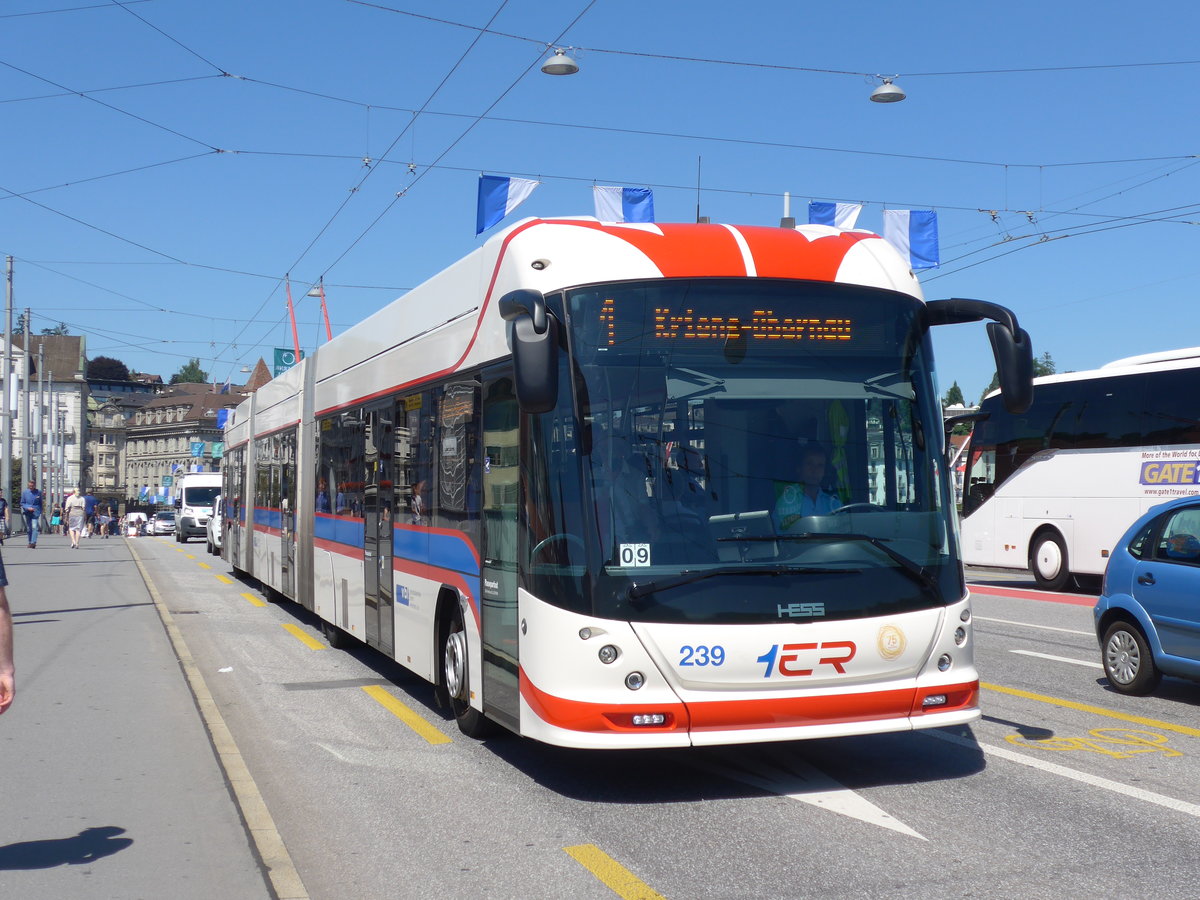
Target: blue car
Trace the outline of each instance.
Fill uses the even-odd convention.
[[[1108,563],[1094,616],[1104,669],[1111,688],[1134,696],[1151,692],[1164,674],[1200,680],[1200,497],[1193,496],[1158,505],[1138,519],[1119,540]]]

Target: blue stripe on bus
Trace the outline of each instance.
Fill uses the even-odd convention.
[[[480,575],[480,564],[466,535],[456,535],[409,528],[393,529],[393,556],[438,568],[473,575]],[[365,523],[360,520],[341,518],[317,514],[314,523],[314,535],[316,539],[343,545],[360,551],[364,549]]]
[[[280,510],[260,507],[254,508],[254,526],[262,526],[278,530],[282,530],[282,514]]]

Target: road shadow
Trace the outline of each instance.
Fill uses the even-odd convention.
[[[0,870],[27,870],[53,868],[62,865],[79,865],[92,862],[125,849],[134,843],[133,839],[116,836],[124,833],[125,829],[115,826],[89,827],[71,838],[51,839],[21,842],[0,846]]]
[[[1146,696],[1184,704],[1194,707],[1200,707],[1200,682],[1164,675],[1158,686]],[[1129,696],[1114,689],[1105,677],[1101,677],[1096,680],[1096,684],[1112,695],[1123,697]]]

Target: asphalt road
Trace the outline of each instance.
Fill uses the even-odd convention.
[[[312,618],[294,604],[267,604],[196,542],[185,547],[159,538],[137,540],[134,548],[170,610],[265,801],[311,898],[672,898],[1054,897],[1092,895],[1188,898],[1200,895],[1194,870],[1200,842],[1200,685],[1170,679],[1150,698],[1127,698],[1106,688],[1086,595],[1045,595],[1011,575],[975,571],[975,653],[982,672],[984,718],[975,727],[872,737],[684,751],[598,753],[560,750],[509,736],[478,742],[465,738],[434,704],[430,687],[365,648],[347,652],[327,649]],[[195,755],[212,752],[198,739]]]

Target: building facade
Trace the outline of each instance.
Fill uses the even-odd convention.
[[[124,442],[125,499],[132,503],[147,505],[169,503],[173,499],[175,482],[179,475],[194,471],[219,472],[223,456],[223,412],[235,408],[246,396],[235,389],[228,393],[215,393],[212,384],[179,384],[166,387],[126,419]]]

